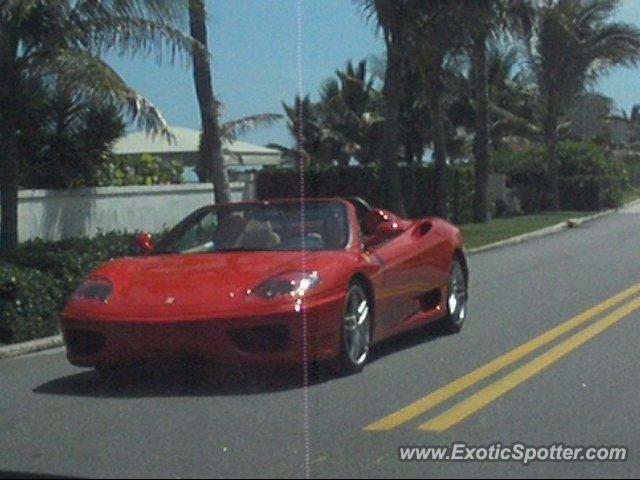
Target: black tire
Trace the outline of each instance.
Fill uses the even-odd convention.
[[[354,282],[350,286],[346,296],[345,309],[341,325],[341,332],[340,353],[336,362],[336,373],[343,375],[358,373],[362,370],[369,358],[371,349],[372,329],[373,322],[370,301],[365,289],[360,283]]]
[[[442,323],[446,331],[452,333],[458,333],[462,328],[467,317],[467,308],[468,292],[467,277],[462,264],[458,258],[454,257],[451,267],[449,284],[447,289],[446,308],[446,313],[443,318]]]

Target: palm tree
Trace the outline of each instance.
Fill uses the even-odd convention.
[[[166,49],[174,58],[176,53],[188,53],[203,48],[173,25],[172,20],[177,13],[177,3],[170,0],[105,0],[98,2],[91,0],[5,0],[0,5],[0,144],[0,188],[2,192],[0,248],[12,249],[18,242],[17,215],[17,202],[21,165],[27,158],[16,140],[30,129],[29,100],[33,83],[55,81],[65,82],[71,88],[83,91],[87,95],[110,102],[148,132],[170,135],[167,124],[160,113],[150,102],[135,91],[111,68],[102,59],[106,52],[115,51],[123,55],[147,55],[155,51],[160,62]]]
[[[254,115],[235,120],[221,125],[220,120],[221,104],[214,95],[211,73],[210,57],[206,49],[195,49],[192,54],[194,83],[200,112],[202,133],[200,144],[197,172],[201,182],[207,182],[212,181],[214,186],[214,197],[216,203],[228,203],[230,199],[229,181],[223,158],[223,141],[231,142],[239,136],[256,127],[270,125],[281,118],[281,115],[267,113]],[[194,40],[200,45],[207,46],[207,13],[203,0],[188,0],[188,9],[190,33]]]
[[[408,69],[404,74],[404,95],[401,107],[401,139],[403,147],[405,161],[408,165],[415,164],[421,164],[427,147],[432,144],[433,136],[429,97],[427,93],[420,74],[414,69]]]
[[[503,25],[504,2],[500,0],[464,0],[464,8],[461,20],[467,35],[470,46],[471,77],[473,85],[475,132],[473,149],[475,174],[474,205],[473,217],[475,222],[482,223],[489,223],[490,217],[488,191],[489,169],[490,120],[488,71],[487,58],[487,43],[491,36],[495,35]]]
[[[558,129],[561,116],[572,104],[585,87],[615,66],[626,66],[634,64],[640,59],[640,31],[633,25],[609,21],[619,5],[620,0],[564,0],[548,1],[541,4],[521,0],[519,4],[520,10],[520,27],[527,49],[528,59],[535,73],[542,100],[545,106],[543,127],[548,165],[548,194],[547,207],[551,210],[558,210],[560,206],[558,179],[559,168],[557,155]]]
[[[506,137],[523,137],[530,140],[542,141],[542,131],[539,126],[540,112],[536,85],[529,69],[522,62],[518,47],[514,46],[507,48],[499,42],[490,42],[487,54],[487,60],[490,119],[490,140],[494,151],[503,148]]]
[[[195,87],[201,116],[202,132],[199,155],[198,174],[200,181],[213,181],[215,201],[217,203],[230,203],[230,197],[229,182],[222,155],[221,132],[219,120],[219,110],[220,104],[214,95],[212,83],[209,54],[201,51],[195,51],[193,55],[193,70]],[[206,11],[203,0],[189,0],[189,14],[190,30],[192,37],[202,44],[207,45]]]
[[[409,48],[413,60],[411,66],[419,72],[429,97],[433,142],[435,187],[434,191],[436,211],[437,216],[447,217],[446,167],[447,163],[447,139],[446,116],[444,101],[446,90],[445,73],[447,60],[460,51],[464,45],[464,30],[460,21],[465,7],[459,0],[431,0],[427,2],[413,3],[415,9],[411,16],[417,20],[412,26],[412,33]]]
[[[290,135],[298,142],[301,136],[300,148],[303,150],[305,157],[316,163],[329,164],[333,159],[331,153],[328,149],[322,132],[323,128],[318,114],[317,107],[311,100],[309,94],[302,98],[296,94],[293,105],[287,105],[284,101],[282,104],[287,120],[287,125]],[[297,157],[297,149],[292,149],[276,144],[269,144],[268,147],[278,149],[291,158]]]
[[[302,98],[296,97],[293,105],[282,104],[287,117],[289,132],[296,140],[302,131],[302,147],[312,162],[329,165],[335,162],[344,167],[353,158],[363,165],[374,163],[379,156],[377,151],[380,145],[380,136],[383,119],[380,113],[380,94],[373,86],[374,80],[367,70],[367,62],[363,60],[356,65],[349,61],[343,70],[337,70],[334,77],[330,77],[323,82],[319,90],[319,100],[313,103],[309,95]],[[285,146],[270,145],[293,157],[293,151]]]
[[[350,158],[354,158],[361,164],[370,164],[378,160],[377,148],[380,144],[375,138],[380,132],[383,121],[380,111],[380,94],[373,86],[374,80],[368,73],[366,60],[362,60],[356,67],[351,61],[347,63],[345,69],[336,71],[336,76],[325,81],[320,90],[320,99],[316,106],[320,118],[322,136],[325,141],[332,141],[335,146],[338,163],[346,167]]]
[[[388,206],[401,216],[405,216],[406,212],[397,164],[399,145],[399,134],[398,129],[401,103],[403,98],[403,83],[402,76],[407,64],[406,49],[409,39],[411,28],[416,19],[413,9],[415,3],[410,0],[359,0],[368,19],[374,18],[378,28],[382,33],[386,48],[387,63],[385,73],[383,92],[383,114],[384,120],[382,153],[381,157],[382,175],[387,181],[383,185],[383,193]]]
[[[501,149],[511,140],[542,141],[542,133],[538,125],[540,117],[535,85],[528,70],[521,63],[518,48],[514,46],[509,48],[500,41],[489,40],[487,51],[487,89],[489,93],[488,107],[490,112],[488,133],[491,147],[495,150]],[[473,69],[462,55],[461,61],[449,61],[445,66],[445,76],[447,87],[444,101],[449,135],[457,130],[463,134],[460,139],[470,136],[475,137],[476,122]],[[473,151],[473,138],[469,145],[463,145],[463,150]],[[459,139],[449,137],[448,143],[458,143]],[[455,152],[449,150],[449,157],[455,157]]]

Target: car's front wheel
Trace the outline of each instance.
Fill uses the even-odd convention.
[[[371,344],[372,330],[371,309],[367,295],[363,287],[357,283],[353,283],[348,290],[342,325],[342,332],[341,353],[338,360],[340,372],[348,374],[360,372],[369,358]]]

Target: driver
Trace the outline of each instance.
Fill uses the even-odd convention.
[[[244,232],[247,222],[243,217],[237,214],[233,214],[223,219],[213,235],[213,239],[216,249],[223,250],[232,248],[236,243]]]
[[[246,225],[242,234],[235,243],[234,247],[253,250],[269,250],[271,249],[280,243],[280,237],[273,229],[270,221],[263,222],[251,219]]]

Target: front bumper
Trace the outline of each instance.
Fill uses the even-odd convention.
[[[104,367],[158,359],[189,358],[204,358],[222,363],[245,364],[276,363],[301,363],[306,358],[309,362],[334,358],[339,352],[344,296],[308,305],[303,313],[295,312],[271,314],[236,318],[223,318],[199,320],[161,319],[146,319],[142,321],[128,321],[124,319],[93,319],[86,315],[63,316],[61,324],[67,350],[67,357],[72,364],[85,367]]]

